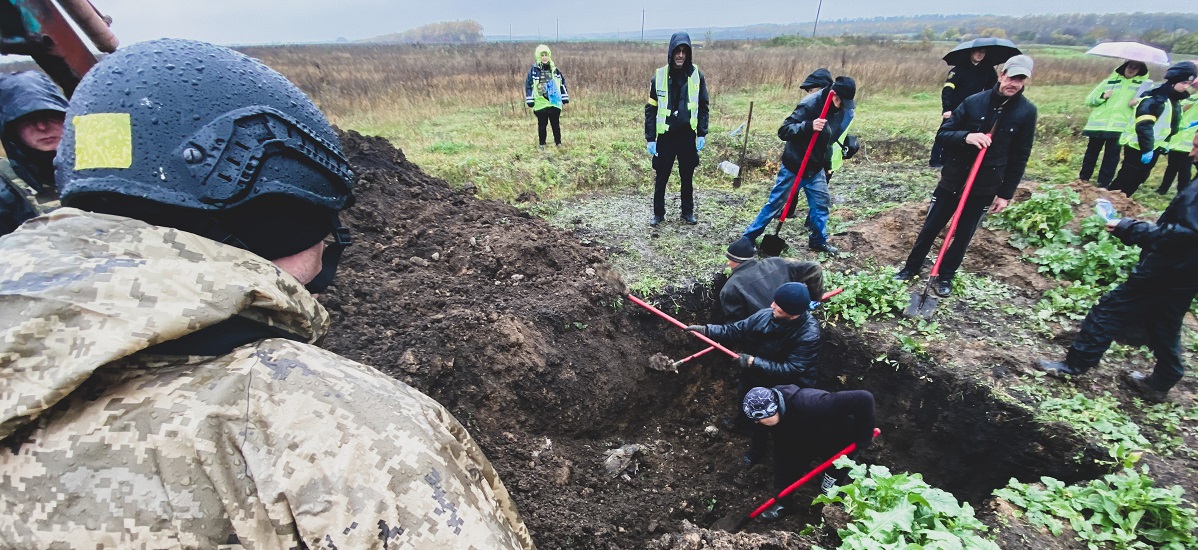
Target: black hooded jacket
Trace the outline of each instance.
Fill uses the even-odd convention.
[[[44,152],[29,148],[20,139],[12,122],[34,112],[47,110],[65,113],[68,103],[51,81],[42,73],[26,71],[0,76],[0,140],[8,157],[7,162],[12,171],[38,194],[56,196],[53,166],[54,152]],[[0,175],[0,235],[10,233],[25,220],[35,217],[36,213],[20,191],[14,188],[8,178]]]
[[[829,82],[829,86],[802,99],[795,109],[779,128],[777,134],[780,139],[786,141],[781,162],[790,171],[797,174],[813,134],[811,127],[812,122],[819,118],[831,87]],[[827,114],[827,122],[823,130],[819,133],[807,164],[804,176],[829,169],[832,156],[832,144],[836,142],[847,127],[845,120],[846,110],[831,104]],[[813,82],[814,73],[807,79]]]
[[[656,78],[651,78],[650,101],[645,107],[644,129],[646,142],[653,142],[657,140],[656,118],[660,107],[674,114],[666,117],[671,132],[675,131],[690,132],[689,119],[691,109],[697,108],[697,124],[694,133],[699,137],[706,136],[708,131],[709,109],[709,98],[703,73],[699,70],[699,83],[698,106],[688,105],[687,80],[696,69],[692,61],[693,52],[689,35],[683,31],[672,35],[667,53],[668,79],[669,86],[668,95],[668,105],[660,105],[657,97]],[[687,45],[687,60],[680,69],[673,67],[672,53],[679,45]]]
[[[1034,141],[1037,115],[1036,107],[1020,92],[1008,98],[1001,95],[996,88],[972,95],[962,102],[941,125],[935,141],[943,147],[946,172],[961,168],[960,172],[966,175],[980,150],[964,141],[969,133],[986,133],[994,126],[991,146],[985,152],[982,167],[995,169],[1002,168],[1002,177],[983,182],[980,177],[970,194],[992,194],[1010,201],[1022,179]],[[966,178],[948,178],[941,176],[940,186],[956,193],[964,184]]]
[[[974,94],[993,88],[997,82],[997,73],[994,67],[983,62],[977,65],[971,63],[955,66],[949,71],[945,84],[942,90],[942,112],[948,112],[953,110],[968,97]]]
[[[804,387],[814,386],[818,380],[816,365],[821,342],[821,332],[818,321],[809,313],[796,319],[782,320],[774,318],[772,308],[765,308],[740,321],[723,325],[706,325],[706,333],[710,338],[755,357],[754,364],[747,369],[776,384],[792,384],[798,382]]]

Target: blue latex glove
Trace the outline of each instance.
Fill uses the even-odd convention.
[[[657,156],[657,148],[655,140],[654,142],[647,142],[647,152],[653,156]]]
[[[696,151],[700,151],[704,148],[705,144],[705,136],[699,136],[701,137],[697,137],[696,146]]]
[[[1154,157],[1155,153],[1154,151],[1149,151],[1142,154],[1141,159],[1142,164],[1146,165],[1151,163]]]

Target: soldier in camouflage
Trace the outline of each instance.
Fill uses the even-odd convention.
[[[76,91],[56,168],[65,206],[0,239],[0,439],[0,548],[534,548],[526,528],[495,471],[470,435],[441,405],[406,384],[312,345],[328,330],[329,316],[311,294],[330,280],[337,253],[349,240],[336,215],[351,202],[352,177],[332,128],[308,98],[276,72],[232,50],[190,41],[163,40],[138,44],[107,57],[84,78]]]
[[[52,163],[63,132],[64,115],[68,104],[66,99],[46,75],[38,72],[26,71],[0,75],[0,140],[8,157],[0,160],[0,235],[11,233],[24,221],[57,208],[59,204]]]

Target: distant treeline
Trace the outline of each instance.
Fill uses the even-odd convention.
[[[385,35],[363,40],[363,42],[382,43],[415,43],[438,44],[465,44],[482,42],[484,38],[481,24],[473,20],[456,21],[433,23],[402,32]]]

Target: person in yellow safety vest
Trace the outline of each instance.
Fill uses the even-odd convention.
[[[1108,78],[1101,82],[1090,92],[1085,101],[1092,110],[1082,133],[1089,139],[1078,177],[1083,182],[1089,182],[1101,152],[1102,158],[1097,177],[1097,185],[1104,188],[1110,184],[1119,165],[1119,139],[1133,118],[1135,107],[1141,94],[1151,88],[1152,83],[1145,63],[1129,60],[1115,69]]]
[[[544,149],[547,135],[546,126],[551,125],[556,147],[561,145],[560,114],[563,108],[570,100],[564,77],[553,61],[550,48],[543,44],[536,47],[534,53],[534,62],[527,75],[525,85],[526,105],[532,109],[538,120],[539,149]]]
[[[653,215],[649,224],[655,227],[663,221],[665,216],[664,192],[676,159],[679,164],[681,220],[690,225],[696,224],[693,195],[693,174],[699,163],[699,152],[703,149],[708,128],[708,95],[704,75],[693,62],[691,40],[686,32],[677,32],[671,36],[666,65],[657,69],[651,83],[648,101],[645,107],[645,137],[655,173],[655,186],[653,198]]]
[[[53,163],[58,145],[63,133],[64,117],[69,102],[45,74],[33,70],[0,75],[0,139],[8,158],[0,158],[0,235],[11,233],[26,220],[49,212],[58,207],[59,201],[54,179]]]
[[[1140,100],[1136,109],[1134,123],[1125,130],[1119,142],[1124,146],[1123,164],[1108,189],[1121,191],[1130,198],[1148,177],[1159,156],[1157,149],[1163,150],[1166,143],[1179,129],[1181,115],[1179,101],[1188,97],[1190,87],[1198,73],[1198,68],[1192,61],[1182,61],[1171,66],[1164,75],[1165,82],[1144,95]]]
[[[1157,193],[1163,195],[1167,193],[1175,177],[1179,193],[1190,183],[1192,162],[1189,156],[1192,142],[1198,129],[1198,108],[1194,108],[1198,101],[1198,96],[1193,95],[1196,83],[1191,83],[1191,97],[1179,102],[1182,113],[1179,132],[1169,139],[1166,145],[1168,161],[1161,186],[1157,189]]]

